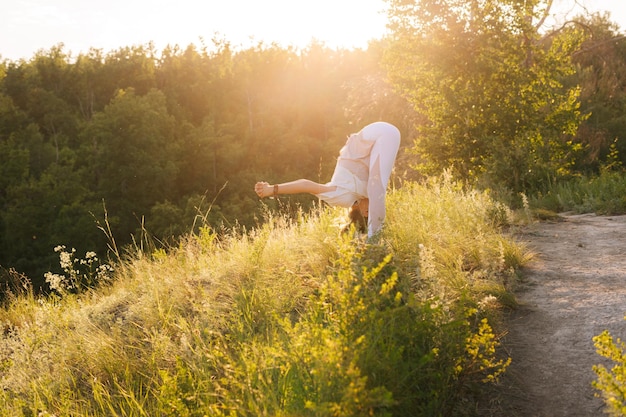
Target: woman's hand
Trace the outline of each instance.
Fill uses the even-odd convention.
[[[261,198],[264,198],[269,196],[273,194],[273,189],[271,185],[269,183],[265,182],[257,182],[255,185],[255,191],[257,195]]]

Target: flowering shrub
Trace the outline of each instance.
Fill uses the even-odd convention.
[[[45,279],[51,290],[55,291],[60,294],[71,292],[79,292],[84,289],[89,288],[93,288],[96,284],[109,281],[114,268],[106,263],[100,263],[96,253],[91,251],[86,252],[84,259],[75,258],[76,248],[67,251],[65,245],[60,245],[54,248],[54,251],[59,253],[60,265],[65,274],[57,274],[50,272],[44,274]]]
[[[597,380],[592,382],[594,388],[600,392],[596,394],[603,398],[607,407],[606,413],[613,416],[626,416],[626,344],[618,337],[614,337],[606,330],[592,339],[599,355],[609,360],[614,365],[609,369],[603,364],[594,365],[593,369],[597,376]]]

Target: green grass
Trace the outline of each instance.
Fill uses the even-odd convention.
[[[111,281],[95,288],[40,298],[28,290],[9,297],[0,314],[4,330],[0,345],[0,408],[5,416],[403,416],[472,415],[473,396],[505,370],[509,360],[498,350],[499,311],[514,302],[511,293],[520,266],[530,259],[528,250],[502,232],[513,218],[509,210],[483,193],[467,191],[446,177],[423,184],[407,184],[389,195],[387,227],[376,242],[340,233],[344,212],[323,207],[311,215],[301,214],[292,219],[270,214],[259,229],[221,234],[206,228],[166,251],[133,250],[117,264]]]
[[[555,184],[546,192],[534,197],[530,201],[530,205],[534,208],[558,212],[593,213],[608,215],[626,214],[626,176],[623,171],[612,171],[604,170],[597,176],[584,176],[567,181],[563,181]]]

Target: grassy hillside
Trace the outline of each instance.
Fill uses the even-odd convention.
[[[6,416],[400,416],[472,415],[472,393],[504,371],[509,360],[498,351],[497,322],[499,308],[512,302],[510,292],[518,268],[529,259],[528,250],[501,232],[511,221],[511,212],[485,194],[469,192],[445,178],[426,184],[407,184],[389,196],[387,227],[378,242],[367,242],[361,237],[340,233],[344,212],[326,208],[292,219],[269,215],[263,226],[255,230],[219,234],[207,228],[166,252],[136,249],[115,266],[112,279],[92,290],[69,291],[68,286],[58,285],[58,294],[45,298],[37,297],[29,290],[11,297],[0,311],[4,332],[0,344],[0,408]],[[57,276],[57,283],[86,276],[78,273]]]

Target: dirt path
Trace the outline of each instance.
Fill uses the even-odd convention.
[[[504,392],[500,399],[498,416],[563,417],[603,416],[603,400],[594,396],[595,390],[590,384],[596,378],[592,365],[606,362],[595,351],[592,338],[607,328],[614,337],[626,338],[626,216],[564,215],[561,222],[544,222],[532,225],[525,232],[522,238],[538,255],[526,270],[524,279],[516,295],[521,307],[513,313],[508,324],[509,333],[503,342],[513,361],[500,386]]]

